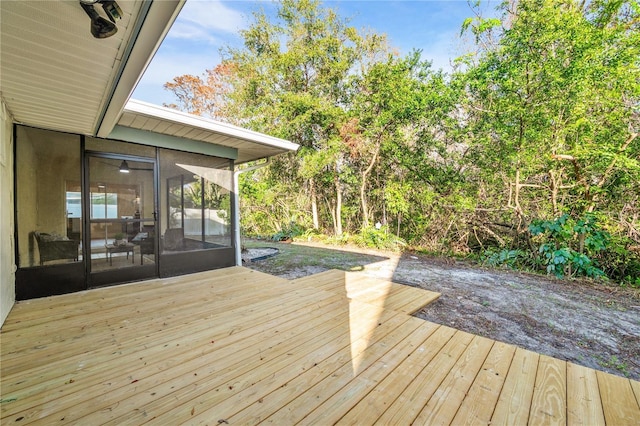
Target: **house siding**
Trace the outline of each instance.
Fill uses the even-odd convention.
[[[13,170],[13,119],[1,97],[0,100],[0,227],[0,281],[0,324],[1,326],[15,303],[15,273],[16,269],[15,262],[14,237],[14,193]]]

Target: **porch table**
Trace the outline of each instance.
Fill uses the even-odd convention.
[[[105,247],[107,251],[107,259],[111,267],[112,265],[112,257],[113,253],[127,253],[127,260],[129,257],[129,253],[131,253],[132,263],[134,263],[134,252],[135,244],[127,242],[129,243],[122,245],[107,244]]]

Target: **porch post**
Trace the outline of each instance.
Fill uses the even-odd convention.
[[[257,164],[256,165],[239,170],[235,170],[233,174],[233,195],[234,223],[234,236],[235,252],[236,266],[242,266],[241,249],[240,217],[239,192],[239,174],[251,171],[267,166],[269,163],[270,158],[265,158],[265,162]]]

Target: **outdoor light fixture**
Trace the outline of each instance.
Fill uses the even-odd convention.
[[[122,11],[118,4],[113,0],[79,0],[80,5],[90,18],[91,20],[90,30],[92,35],[96,38],[106,38],[116,34],[117,30],[115,23],[116,19],[121,19],[122,15]],[[101,4],[104,11],[109,19],[109,21],[103,17],[95,10],[94,5],[97,3]]]
[[[126,160],[123,160],[120,166],[119,167],[119,171],[122,173],[129,173],[130,171],[129,165],[128,164]]]

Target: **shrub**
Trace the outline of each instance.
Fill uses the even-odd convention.
[[[556,277],[573,276],[601,277],[605,275],[603,271],[597,267],[593,260],[593,256],[606,249],[609,243],[609,234],[598,226],[595,216],[589,213],[576,221],[566,214],[552,220],[534,220],[529,227],[529,231],[540,243],[538,250],[539,260],[549,274],[553,273]]]
[[[293,240],[294,238],[304,234],[305,230],[303,227],[292,221],[288,225],[284,227],[279,231],[272,235],[271,239],[275,241],[280,241]]]
[[[405,241],[389,231],[389,226],[385,225],[378,228],[372,226],[362,229],[354,238],[355,243],[360,246],[382,249],[393,250],[398,250],[406,245]]]
[[[506,266],[512,269],[526,268],[529,256],[525,251],[517,249],[516,250],[508,249],[503,249],[498,251],[495,249],[490,248],[482,253],[481,259],[482,263],[491,266]]]

